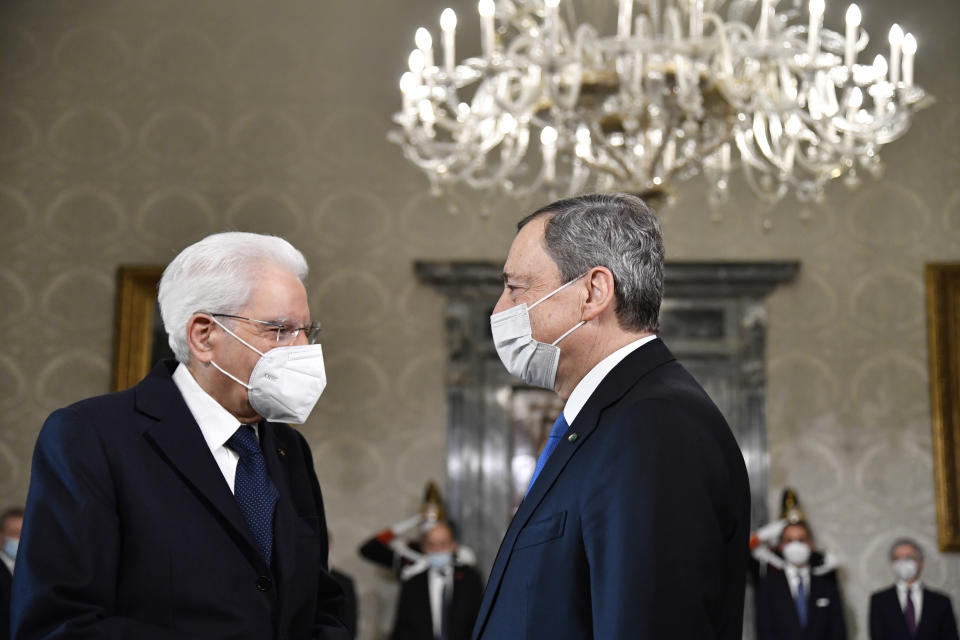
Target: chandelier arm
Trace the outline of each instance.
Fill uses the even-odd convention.
[[[706,21],[714,24],[715,30],[715,36],[720,42],[721,61],[724,66],[723,72],[733,74],[733,64],[729,41],[724,26],[725,26],[720,16],[713,12],[709,12],[704,15]]]
[[[621,156],[620,152],[612,145],[608,141],[600,128],[598,122],[591,122],[589,126],[594,135],[599,141],[600,145],[607,151],[616,163],[623,169],[623,173],[616,174],[618,178],[622,180],[627,178],[631,172],[629,166]]]
[[[677,174],[680,170],[697,163],[702,162],[702,158],[706,158],[716,152],[728,141],[725,137],[719,141],[706,146],[699,150],[696,157],[686,156],[672,168],[668,171],[667,176]]]

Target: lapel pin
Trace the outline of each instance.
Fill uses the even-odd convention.
[[[282,457],[284,457],[286,453],[284,448],[278,448],[277,451],[278,455]]]
[[[572,443],[573,442],[574,442],[578,439],[578,435],[577,433],[573,433],[569,436],[568,437],[568,441]]]

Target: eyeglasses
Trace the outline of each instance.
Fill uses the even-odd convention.
[[[321,324],[315,321],[306,326],[300,327],[290,327],[279,323],[254,319],[250,318],[227,314],[209,314],[215,317],[222,317],[246,321],[256,323],[264,326],[269,327],[268,331],[274,333],[276,343],[281,346],[288,346],[293,344],[302,331],[306,337],[309,345],[315,344],[321,331]]]

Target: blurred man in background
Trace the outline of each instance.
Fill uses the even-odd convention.
[[[916,541],[909,538],[902,538],[895,541],[889,551],[890,566],[895,577],[894,585],[871,595],[869,610],[870,640],[958,640],[958,632],[951,601],[948,595],[926,588],[921,582],[924,560],[923,550]]]

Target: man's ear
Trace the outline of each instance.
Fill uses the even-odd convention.
[[[215,340],[213,336],[215,324],[211,316],[197,313],[191,316],[187,324],[186,334],[191,356],[191,361],[201,362],[205,364],[209,363],[213,356],[213,347]]]
[[[613,273],[606,267],[601,266],[590,269],[584,277],[587,290],[587,296],[584,300],[581,319],[588,322],[599,316],[609,308],[614,308],[615,302],[615,291]]]

